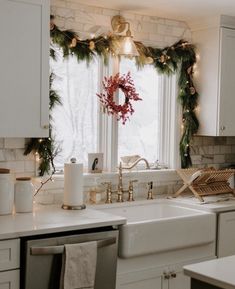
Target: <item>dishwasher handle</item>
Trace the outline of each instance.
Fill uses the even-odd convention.
[[[48,255],[63,254],[65,246],[64,245],[60,245],[58,246],[51,246],[35,247],[31,247],[30,250],[30,254],[33,255]],[[110,238],[108,238],[100,240],[97,240],[97,248],[100,248],[112,245],[116,243],[116,238],[114,237]],[[83,243],[85,242],[80,242]],[[89,242],[88,240],[87,242]]]

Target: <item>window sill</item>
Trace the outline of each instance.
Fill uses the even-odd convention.
[[[141,170],[123,171],[123,182],[125,183],[136,178],[140,183],[144,183],[152,181],[158,185],[162,185],[172,183],[178,182],[180,179],[176,172],[176,170],[172,169],[164,169],[160,170]],[[99,186],[103,182],[111,181],[113,185],[118,184],[118,172],[104,172],[99,174],[84,173],[84,187],[92,187]],[[49,182],[43,186],[43,190],[54,190],[59,189],[61,190],[64,186],[64,175],[53,175],[53,182]],[[36,186],[42,181],[42,178],[37,177],[33,180]],[[47,179],[46,175],[43,179]]]

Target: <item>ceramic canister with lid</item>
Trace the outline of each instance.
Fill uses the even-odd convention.
[[[19,177],[21,178],[16,178],[15,189],[15,211],[19,213],[21,213],[32,212],[33,206],[33,198],[34,188],[31,182],[31,178],[29,177]]]
[[[2,215],[11,214],[13,209],[14,201],[14,183],[12,175],[10,174],[10,170],[8,169],[4,169],[0,168],[0,215]]]

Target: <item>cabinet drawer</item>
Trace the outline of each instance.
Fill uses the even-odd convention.
[[[19,285],[20,281],[19,276],[19,270],[11,270],[13,271],[0,272],[0,289],[19,289]]]
[[[20,241],[19,239],[15,239],[13,240],[8,240],[0,241],[0,271],[3,271],[11,269],[15,269],[19,268],[20,260]],[[3,288],[5,287],[0,287],[0,289]]]

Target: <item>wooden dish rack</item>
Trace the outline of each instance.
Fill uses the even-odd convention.
[[[188,169],[180,169],[176,171],[182,179],[184,183],[182,187],[172,196],[177,198],[181,193],[187,189],[191,190],[195,197],[199,199],[202,202],[204,202],[203,196],[217,195],[222,194],[227,194],[231,193],[231,194],[235,195],[234,190],[230,187],[229,183],[229,179],[234,175],[235,169],[230,169],[218,170],[211,168],[205,169],[201,169],[192,168]]]

